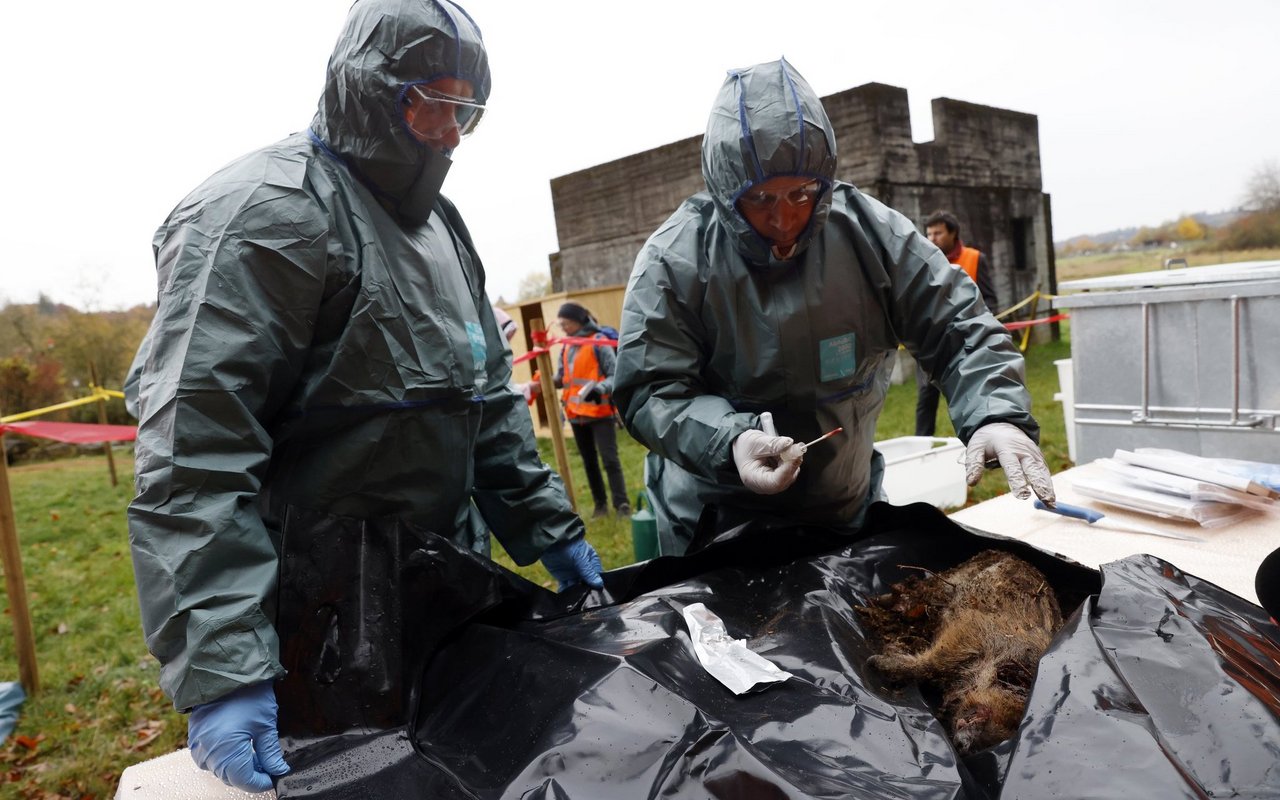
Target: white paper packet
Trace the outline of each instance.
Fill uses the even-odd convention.
[[[763,657],[748,649],[744,640],[730,638],[721,619],[700,602],[683,607],[682,614],[688,627],[695,654],[705,670],[736,694],[741,695],[760,685],[783,681],[793,676]]]

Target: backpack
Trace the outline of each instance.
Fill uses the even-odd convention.
[[[619,332],[615,327],[604,325],[599,325],[597,330],[608,339],[615,341],[619,340]]]

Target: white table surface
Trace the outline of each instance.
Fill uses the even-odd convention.
[[[1060,500],[1097,509],[1113,520],[1158,529],[1191,534],[1206,540],[1200,543],[1093,527],[1084,522],[1035,509],[1031,500],[1019,500],[1010,493],[949,514],[951,519],[983,531],[1023,541],[1038,548],[1061,555],[1092,568],[1142,552],[1164,559],[1183,571],[1209,581],[1253,603],[1258,603],[1254,582],[1258,565],[1268,554],[1280,546],[1280,512],[1261,512],[1225,527],[1207,528],[1120,509],[1073,492],[1073,481],[1082,478],[1110,480],[1113,474],[1091,462],[1054,475],[1055,492]]]

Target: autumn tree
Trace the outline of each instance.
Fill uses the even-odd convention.
[[[1168,239],[1164,228],[1152,228],[1144,225],[1130,240],[1130,244],[1135,247],[1143,247],[1158,244],[1163,244],[1167,243]]]
[[[516,300],[521,301],[539,298],[551,293],[551,277],[549,272],[535,271],[522,276],[518,285]]]
[[[1069,257],[1081,254],[1091,253],[1099,249],[1098,243],[1092,239],[1086,236],[1080,236],[1070,240],[1057,249],[1057,255],[1061,257]]]
[[[111,389],[121,389],[138,347],[148,327],[151,315],[149,309],[141,308],[130,311],[95,312],[87,313],[69,309],[50,329],[52,351],[63,365],[65,382],[76,388],[75,394],[82,396],[86,393],[95,373],[100,384]],[[109,422],[127,423],[130,419],[119,400],[108,403]],[[85,421],[97,421],[97,410],[86,407],[76,417]]]
[[[1274,161],[1268,161],[1259,166],[1250,178],[1246,186],[1244,207],[1249,212],[1215,231],[1213,247],[1218,250],[1231,251],[1280,247],[1280,164]]]
[[[117,390],[123,383],[129,367],[147,328],[148,320],[130,312],[100,312],[88,313],[72,310],[61,318],[58,324],[51,329],[54,352],[62,363],[68,379],[87,387],[90,382],[91,371],[96,370],[100,384]]]
[[[1280,208],[1270,211],[1257,211],[1240,218],[1221,228],[1216,233],[1215,250],[1234,251],[1280,247]]]
[[[0,414],[11,414],[34,410],[58,403],[65,399],[65,392],[60,375],[60,365],[52,359],[40,356],[34,360],[15,355],[0,359]]]
[[[1280,164],[1273,160],[1262,163],[1247,181],[1244,203],[1245,207],[1253,211],[1271,212],[1280,210]]]
[[[1205,226],[1189,215],[1181,218],[1176,224],[1174,231],[1174,238],[1178,241],[1198,241],[1206,238],[1207,232]]]
[[[99,383],[109,388],[120,390],[134,355],[154,313],[151,307],[139,306],[127,311],[102,311],[87,313],[42,297],[39,302],[28,304],[10,304],[0,308],[0,359],[6,364],[4,408],[25,410],[85,395],[96,371]],[[107,404],[111,422],[128,423],[129,418],[121,403],[114,401]],[[70,413],[71,418],[80,421],[97,422],[97,409],[88,406]]]

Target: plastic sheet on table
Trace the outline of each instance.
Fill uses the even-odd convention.
[[[1240,505],[1258,510],[1280,512],[1280,502],[1265,497],[1227,488],[1218,484],[1126,463],[1111,458],[1101,458],[1093,462],[1122,479],[1125,483],[1191,500]]]
[[[1266,487],[1273,492],[1280,493],[1280,463],[1271,463],[1225,458],[1212,458],[1193,455],[1171,450],[1156,448],[1137,448],[1137,453],[1178,459],[1228,475],[1246,480]]]
[[[299,519],[284,545],[287,576],[305,566],[306,581],[281,586],[282,629],[299,631],[283,645],[289,675],[279,693],[285,748],[294,772],[279,783],[281,798],[681,798],[933,798],[951,800],[1240,796],[1280,796],[1280,633],[1261,609],[1152,556],[1135,556],[1094,571],[1023,544],[962,529],[930,507],[875,505],[858,537],[764,520],[726,531],[683,558],[663,557],[606,574],[604,592],[553,595],[441,539],[403,526],[315,517]],[[852,607],[922,568],[939,572],[991,547],[1013,552],[1035,565],[1052,585],[1068,618],[1042,662],[1017,736],[989,750],[958,758],[927,697],[913,687],[893,688],[863,664],[875,650]],[[699,601],[716,608],[729,630],[793,677],[762,692],[735,695],[705,671],[695,657],[679,610]]]
[[[1177,521],[1192,522],[1206,528],[1222,527],[1244,519],[1258,512],[1253,508],[1233,503],[1226,503],[1209,500],[1198,500],[1145,488],[1124,480],[1105,480],[1077,479],[1072,486],[1073,490],[1084,496],[1128,510]]]
[[[1280,497],[1280,492],[1268,485],[1267,479],[1276,477],[1273,473],[1280,472],[1280,465],[1274,465],[1225,459],[1210,459],[1178,451],[1155,448],[1139,448],[1132,452],[1118,449],[1113,454],[1114,458],[1123,462],[1206,481],[1215,482],[1225,487],[1273,499]]]

